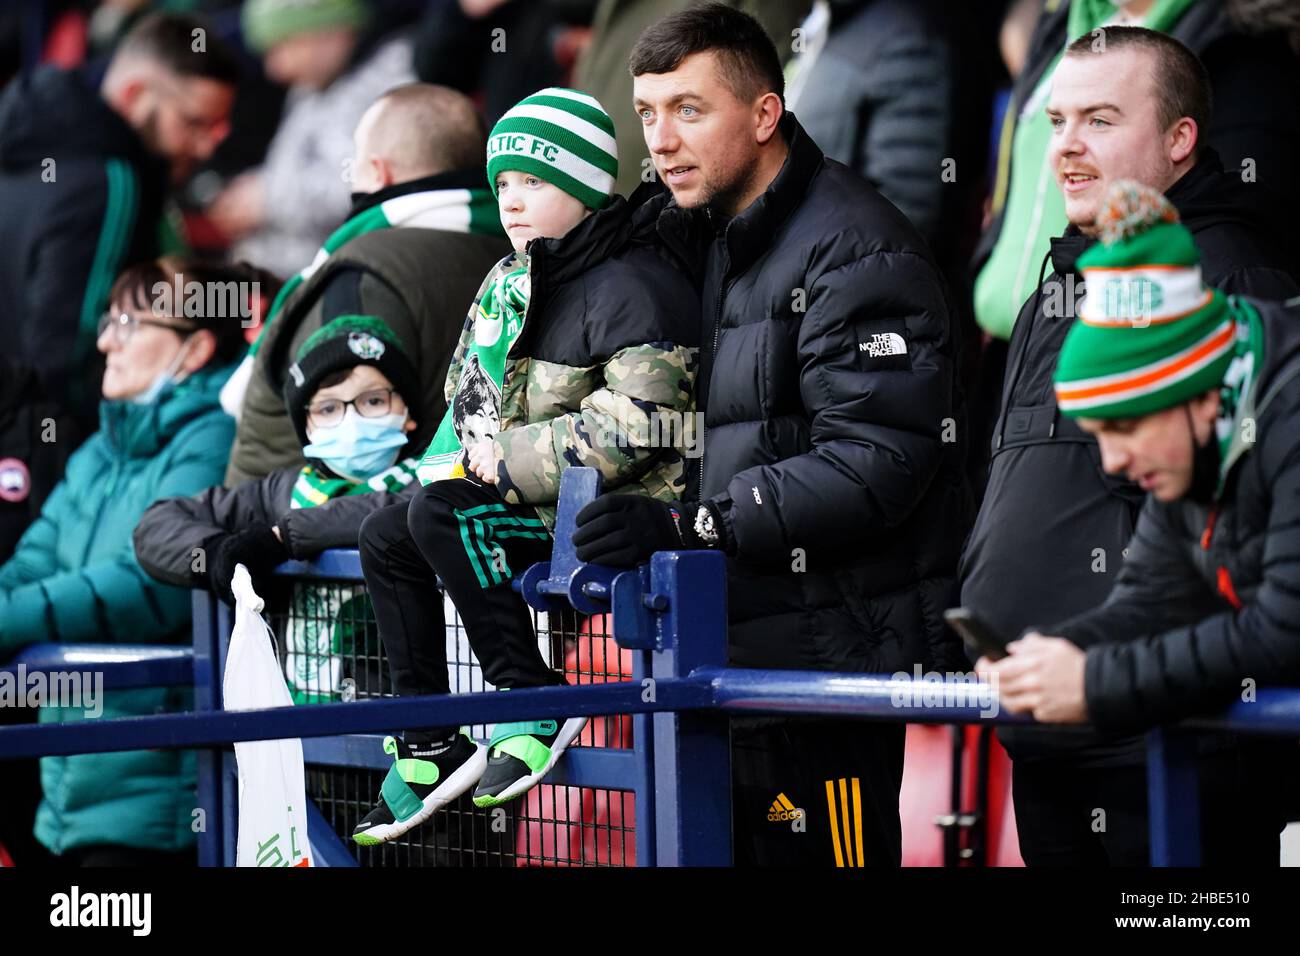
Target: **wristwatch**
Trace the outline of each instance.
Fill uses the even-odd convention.
[[[694,524],[694,530],[701,543],[708,547],[716,547],[720,540],[720,535],[715,523],[713,512],[707,505],[701,504],[698,509]]]

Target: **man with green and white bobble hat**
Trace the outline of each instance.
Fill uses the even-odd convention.
[[[1065,338],[1054,379],[1059,408],[1099,441],[1104,470],[1136,482],[1149,492],[1111,594],[1103,605],[1065,622],[1011,643],[1008,658],[976,665],[995,685],[1006,709],[1053,722],[1089,722],[1101,729],[1125,732],[1220,709],[1257,684],[1295,685],[1300,679],[1300,467],[1295,435],[1300,434],[1300,298],[1280,303],[1226,296],[1202,283],[1196,245],[1167,199],[1151,188],[1122,181],[1111,188],[1098,219],[1101,242],[1078,260],[1088,288],[1079,316]],[[1285,814],[1272,776],[1294,763],[1294,754],[1223,737],[1201,742],[1202,862],[1276,866]]]

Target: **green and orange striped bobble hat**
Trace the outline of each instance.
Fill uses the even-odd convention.
[[[532,174],[573,196],[590,209],[599,210],[606,205],[613,193],[618,172],[618,161],[614,122],[596,98],[580,91],[551,86],[523,99],[500,118],[489,133],[487,148],[487,174],[494,193],[497,174],[507,170]]]
[[[1087,286],[1079,315],[1064,341],[1054,377],[1056,396],[1061,412],[1069,416],[1108,419],[1139,417],[1172,407],[1221,385],[1237,346],[1239,327],[1224,295],[1203,283],[1199,254],[1189,230],[1179,222],[1176,210],[1159,191],[1132,181],[1119,181],[1108,190],[1097,220],[1099,241],[1077,261]]]

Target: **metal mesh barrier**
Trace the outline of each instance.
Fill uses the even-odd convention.
[[[622,866],[635,864],[634,795],[627,791],[544,783],[507,806],[480,810],[467,795],[400,839],[377,847],[360,847],[349,839],[353,828],[375,803],[388,759],[374,737],[374,762],[364,767],[307,763],[306,792],[362,866]],[[350,580],[281,578],[267,596],[267,619],[272,628],[288,685],[297,704],[375,699],[394,695],[384,652],[363,583]],[[542,656],[574,685],[631,680],[631,652],[620,650],[611,637],[609,615],[588,617],[575,613],[532,612]],[[452,693],[489,690],[450,600],[445,603],[445,643]],[[571,747],[631,748],[633,720],[625,716],[593,717]],[[486,742],[491,724],[470,726],[471,735]]]

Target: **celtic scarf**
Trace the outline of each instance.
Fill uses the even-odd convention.
[[[296,289],[320,269],[337,250],[356,237],[386,228],[419,228],[485,234],[499,234],[500,230],[496,199],[488,188],[438,189],[401,195],[365,209],[349,218],[325,240],[310,264],[286,282],[272,304],[258,338],[250,348],[250,355],[255,355],[270,324]]]
[[[341,690],[345,656],[360,661],[377,658],[379,648],[368,645],[376,643],[373,612],[364,587],[299,583],[294,586],[287,623],[285,673],[294,703],[302,704],[334,701]],[[415,479],[417,459],[408,458],[361,483],[329,477],[310,465],[302,469],[291,492],[291,509],[315,507],[337,497],[374,492],[397,493]]]
[[[245,393],[252,375],[254,360],[265,338],[266,331],[294,292],[323,266],[334,253],[353,238],[387,228],[420,228],[488,235],[502,235],[495,195],[487,188],[458,188],[454,189],[433,189],[401,195],[366,208],[352,216],[328,237],[309,265],[286,282],[277,295],[266,315],[260,332],[221,392],[221,407],[235,419],[239,420]]]
[[[415,458],[408,458],[373,476],[364,482],[353,482],[345,479],[328,477],[312,465],[304,466],[296,481],[291,494],[291,508],[296,509],[320,505],[333,498],[349,495],[373,492],[396,493],[409,484],[415,476],[418,463]]]
[[[1229,472],[1239,458],[1255,442],[1254,424],[1263,410],[1261,403],[1264,397],[1256,394],[1259,373],[1263,367],[1265,333],[1262,321],[1255,307],[1233,295],[1228,300],[1230,313],[1235,317],[1236,336],[1232,359],[1228,366],[1219,390],[1220,408],[1215,425],[1215,436],[1219,444],[1219,479],[1216,491],[1216,498],[1222,493]]]
[[[526,263],[509,268],[504,262],[497,278],[488,284],[477,305],[472,338],[461,360],[460,375],[452,401],[418,468],[418,477],[422,484],[449,478],[464,477],[464,444],[493,436],[499,429],[501,398],[507,355],[523,328],[530,292],[530,282]]]

